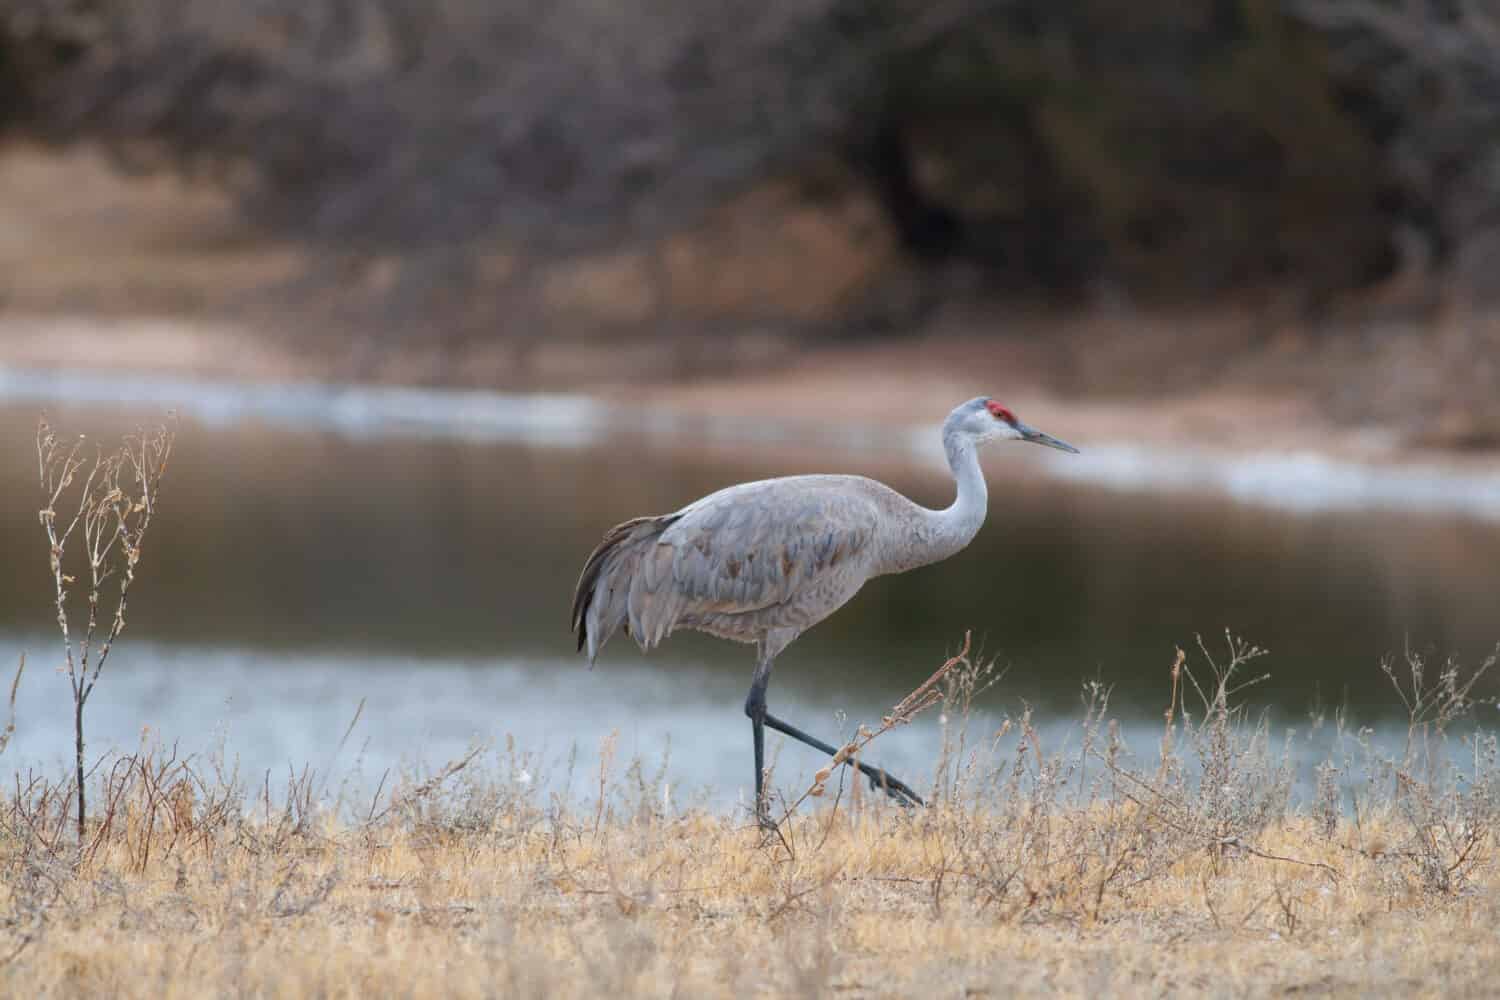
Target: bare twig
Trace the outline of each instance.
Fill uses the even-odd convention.
[[[808,797],[820,797],[825,793],[827,781],[835,768],[841,765],[856,765],[861,752],[878,737],[900,726],[908,724],[919,714],[943,700],[942,682],[957,668],[969,665],[969,654],[971,646],[971,633],[966,630],[963,644],[959,652],[948,659],[920,685],[898,703],[889,714],[883,716],[879,728],[872,730],[863,725],[859,726],[855,738],[840,748],[827,765],[817,771],[809,788],[785,809],[783,823]]]
[[[385,807],[367,817],[365,824],[367,828],[375,825],[394,810],[407,808],[427,798],[439,789],[447,780],[466,768],[487,748],[487,744],[477,744],[469,749],[465,754],[448,762],[441,770],[404,794],[392,796]]]
[[[19,656],[19,663],[9,692],[7,721],[4,729],[0,733],[0,755],[5,751],[14,733],[16,723],[15,704],[20,681],[24,672],[26,662],[24,653]]]

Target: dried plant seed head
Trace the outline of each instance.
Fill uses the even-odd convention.
[[[820,785],[824,783],[831,777],[831,768],[826,766],[816,772],[814,776],[814,783]]]

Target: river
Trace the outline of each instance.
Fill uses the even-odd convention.
[[[952,490],[918,437],[903,429],[772,427],[663,418],[582,399],[296,385],[252,386],[160,378],[121,379],[0,371],[0,478],[10,499],[0,513],[0,549],[10,570],[0,581],[0,664],[29,654],[7,767],[53,766],[69,755],[71,718],[38,519],[34,427],[43,408],[59,430],[108,436],[176,409],[179,444],[131,603],[130,623],[89,706],[90,754],[136,747],[144,732],[194,753],[221,745],[250,772],[359,767],[366,774],[441,764],[475,740],[515,743],[554,763],[617,732],[621,756],[666,763],[674,782],[721,799],[744,794],[750,780],[749,730],[740,710],[753,659],[750,648],[682,633],[646,657],[619,635],[592,672],[574,651],[566,617],[580,563],[605,529],[628,516],[669,511],[730,482],[808,471],[873,473],[927,505],[947,504]],[[1500,524],[1483,482],[1415,489],[1416,503],[1307,503],[1175,480],[1156,491],[1147,471],[1122,482],[1120,451],[1080,440],[1076,458],[1005,443],[983,453],[992,493],[989,520],[971,547],[945,563],[876,582],[781,656],[769,695],[773,712],[830,739],[888,709],[959,645],[966,630],[1006,674],[986,696],[986,723],[1030,705],[1059,742],[1069,738],[1085,681],[1110,684],[1115,712],[1143,740],[1161,720],[1176,646],[1222,651],[1226,629],[1269,650],[1250,671],[1271,676],[1243,694],[1282,725],[1310,729],[1309,718],[1344,706],[1353,721],[1385,727],[1402,715],[1379,662],[1409,650],[1477,663],[1499,638],[1492,582],[1500,562]],[[921,775],[935,752],[934,717],[884,737],[874,758]],[[810,773],[820,762],[810,750],[783,749],[793,774]],[[334,753],[361,702],[360,722],[337,760]],[[1285,490],[1312,490],[1304,462]]]

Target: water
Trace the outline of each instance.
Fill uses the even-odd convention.
[[[0,663],[30,653],[8,766],[58,763],[69,753],[71,717],[49,602],[46,553],[36,515],[34,420],[44,401],[58,429],[100,431],[134,424],[171,403],[183,410],[179,447],[131,607],[130,624],[89,707],[91,751],[134,748],[144,729],[191,752],[222,744],[252,773],[363,762],[365,772],[451,758],[475,739],[516,742],[555,761],[618,730],[621,754],[668,760],[673,781],[733,797],[749,786],[749,730],[740,710],[753,659],[750,648],[683,633],[645,658],[621,635],[591,673],[574,653],[566,613],[579,565],[605,528],[631,515],[669,511],[728,482],[806,471],[872,472],[930,506],[948,502],[952,488],[899,433],[839,433],[718,421],[706,428],[623,413],[572,396],[529,399],[402,390],[259,389],[146,379],[113,389],[106,381],[13,373],[0,377],[0,480],[11,500],[0,514],[0,547],[11,570],[0,581]],[[1470,500],[1424,512],[1378,488],[1367,505],[1334,488],[1332,504],[1270,504],[1176,487],[1167,493],[1102,487],[1120,466],[1116,452],[1071,470],[1073,481],[1045,474],[1044,457],[1010,444],[985,453],[992,489],[990,520],[971,548],[940,565],[871,583],[852,603],[798,641],[780,660],[769,697],[774,712],[832,739],[858,719],[874,719],[927,675],[968,631],[1008,672],[988,702],[996,715],[1030,703],[1063,739],[1085,680],[1104,679],[1128,727],[1146,733],[1166,705],[1173,650],[1200,635],[1217,654],[1226,628],[1272,651],[1254,666],[1272,675],[1248,694],[1284,724],[1303,726],[1310,711],[1346,705],[1355,719],[1382,724],[1400,708],[1377,664],[1406,648],[1477,662],[1497,639],[1491,583],[1500,560],[1500,535],[1479,476],[1455,489]],[[878,760],[921,776],[931,764],[938,727],[930,720],[882,738]],[[811,751],[784,750],[791,774],[807,774],[820,763]],[[362,699],[360,722],[338,761],[333,753]],[[1300,493],[1316,489],[1305,472],[1285,481]]]

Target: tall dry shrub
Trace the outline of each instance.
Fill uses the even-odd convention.
[[[90,455],[85,437],[62,442],[44,418],[37,429],[38,474],[44,500],[38,516],[48,543],[55,604],[74,709],[77,827],[80,856],[85,843],[86,815],[84,710],[117,638],[125,628],[128,597],[142,554],[143,542],[156,510],[161,482],[169,464],[176,428],[165,425],[126,436],[118,449],[108,452],[96,447]],[[83,602],[81,607],[71,588],[82,579]]]

